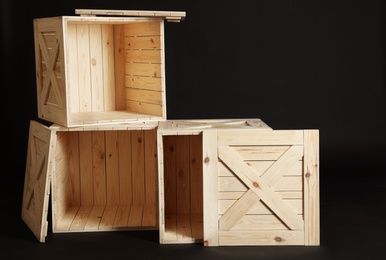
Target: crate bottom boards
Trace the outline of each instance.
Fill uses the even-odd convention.
[[[177,244],[190,243],[203,243],[203,214],[169,214],[165,216],[165,230],[163,236],[163,244],[172,244],[179,243]]]
[[[157,221],[156,208],[152,205],[118,205],[116,206],[71,206],[66,211],[58,220],[54,225],[53,233],[76,232],[106,231],[121,230],[149,229],[156,230]]]

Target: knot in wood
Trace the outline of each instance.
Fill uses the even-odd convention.
[[[259,188],[259,184],[257,182],[253,182],[253,186],[257,188]]]
[[[306,178],[310,178],[311,175],[308,171],[305,175]]]
[[[206,162],[206,164],[210,162],[210,158],[209,157],[205,157],[204,162],[205,164]]]
[[[277,242],[282,242],[282,238],[280,237],[276,237],[273,239]]]
[[[96,60],[93,58],[91,62],[94,67],[96,64]]]
[[[169,149],[170,152],[173,152],[174,150],[174,146],[170,146]]]
[[[142,139],[140,138],[137,139],[138,143],[142,143]]]
[[[203,243],[204,246],[208,246],[209,244],[208,240],[205,240]]]

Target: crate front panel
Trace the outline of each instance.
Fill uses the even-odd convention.
[[[217,195],[218,217],[218,245],[307,245],[305,239],[310,227],[305,224],[305,215],[309,216],[311,212],[306,212],[304,207],[305,201],[305,174],[304,168],[305,148],[303,138],[304,130],[293,130],[289,131],[218,131],[218,148],[217,175],[218,191]],[[318,236],[318,231],[313,236]],[[315,197],[313,203],[317,203]]]
[[[153,229],[157,227],[157,195],[156,134],[154,129],[150,130],[112,131],[57,131],[57,140],[55,150],[55,173],[52,180],[53,210],[53,232],[68,232],[97,231],[129,229]]]
[[[67,124],[65,84],[65,76],[64,69],[65,65],[64,60],[62,26],[62,20],[58,18],[39,19],[34,21],[34,33],[35,55],[36,76],[37,90],[38,116],[43,119],[50,121],[55,121],[60,124],[65,125]]]

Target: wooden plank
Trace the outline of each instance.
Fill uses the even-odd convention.
[[[218,177],[218,191],[220,192],[225,191],[230,192],[228,191],[237,192],[244,192],[248,190],[247,186],[241,182],[240,181],[237,177]]]
[[[131,227],[141,227],[142,225],[143,207],[143,205],[132,205],[128,221],[128,226]]]
[[[273,131],[267,130],[245,129],[241,130],[235,130],[219,131],[218,139],[219,145],[303,145],[303,135],[302,131],[296,130],[277,130]]]
[[[133,49],[131,50],[138,49],[148,49],[153,50],[158,49],[158,51],[161,47],[160,41],[160,37],[158,36],[144,36],[142,37],[124,37],[124,45],[125,49]]]
[[[80,90],[78,77],[79,78],[78,58],[77,57],[78,53],[77,46],[77,28],[76,24],[67,23],[67,36],[66,40],[67,42],[66,49],[67,75],[66,79],[68,86],[68,93],[71,98],[69,98],[69,103],[72,112],[80,112],[80,105],[79,90]]]
[[[204,215],[203,222],[204,238],[203,238],[205,246],[219,246],[218,233],[218,197],[217,198],[218,190],[217,186],[218,184],[218,180],[217,167],[218,163],[217,144],[217,131],[213,130],[203,131],[202,139],[203,147],[203,198],[205,198],[203,202],[203,209]]]
[[[285,151],[277,161],[266,171],[262,177],[267,184],[271,186],[275,183],[277,183],[279,179],[283,176],[286,170],[291,167],[300,160],[302,159],[303,155],[303,146],[296,146],[294,145],[289,148]]]
[[[193,136],[189,136],[190,158],[189,157],[190,165],[190,191],[191,197],[190,210],[191,214],[195,214],[196,215],[201,216],[201,221],[202,223],[203,205],[203,186],[202,153],[202,135],[195,135]]]
[[[303,160],[299,160],[292,165],[290,165],[282,172],[283,176],[303,176]],[[258,173],[262,174],[275,162],[273,161],[247,161],[246,163],[253,169]]]
[[[288,230],[287,226],[279,219],[275,215],[269,214],[267,215],[246,215],[241,218],[238,222],[234,224],[231,230],[235,230],[239,231],[246,230],[244,231],[261,230]]]
[[[176,136],[163,136],[163,150],[164,162],[163,166],[164,172],[164,199],[163,197],[164,205],[164,210],[165,218],[167,214],[168,215],[172,215],[177,213],[177,183],[176,172],[177,174],[176,165]]]
[[[126,105],[126,109],[129,111],[138,113],[151,115],[158,116],[163,116],[163,106],[158,104],[153,104],[140,102],[127,100]]]
[[[116,81],[121,84],[124,83],[123,72],[123,68],[118,69],[116,70],[115,63],[116,62],[115,49],[117,43],[114,43],[114,29],[113,25],[103,24],[101,27],[101,40],[102,62],[103,70],[100,75],[103,75],[103,89],[104,104],[103,111],[111,111],[117,109],[116,102],[116,89],[123,88],[123,85],[115,87]],[[119,61],[117,60],[117,66],[122,65],[118,63]],[[120,106],[119,109],[121,109],[125,106]],[[116,74],[116,71],[120,73],[121,74]]]
[[[248,190],[245,194],[232,205],[219,219],[219,230],[230,230],[230,228],[234,226],[248,211],[256,202],[259,198],[257,196],[252,190]]]
[[[126,100],[141,102],[159,105],[162,105],[162,93],[158,91],[154,91],[150,90],[140,89],[126,88]]]
[[[177,181],[177,215],[183,214],[182,215],[190,213],[190,200],[191,202],[190,193],[190,183],[189,160],[189,136],[177,136],[176,139],[177,140],[176,147],[176,151],[177,177],[176,175]],[[177,225],[179,220],[177,219]]]
[[[145,203],[145,156],[144,152],[145,148],[145,144],[143,131],[137,130],[132,130],[132,142],[131,140],[132,147],[132,183],[133,205],[144,205]]]
[[[157,224],[157,212],[155,204],[145,204],[143,208],[142,225],[144,227],[155,227]]]
[[[99,225],[104,213],[105,206],[94,206],[91,211],[88,218],[85,226],[85,230],[90,231],[99,229]]]
[[[179,21],[184,19],[186,15],[186,12],[178,11],[160,11],[138,10],[111,10],[89,9],[75,9],[75,13],[82,16],[88,16],[92,15],[93,16],[97,15],[118,16],[130,16],[149,17],[162,18]]]
[[[55,214],[56,221],[55,219],[55,224],[53,228],[53,232],[55,233],[58,232],[69,231],[72,223],[76,216],[79,209],[79,206],[70,206],[72,207],[68,207],[66,211],[62,214],[60,216],[56,216]]]
[[[277,246],[290,245],[304,245],[304,232],[300,231],[285,231],[287,230],[279,231],[249,231],[244,230],[240,231],[220,231],[219,237],[220,245],[223,246],[244,246],[267,245],[271,246],[275,245]]]
[[[90,24],[88,29],[89,35],[90,40],[89,41],[90,59],[89,66],[90,73],[91,103],[91,111],[104,111],[105,96],[104,85],[104,72],[106,68],[104,66],[104,62],[102,50],[102,26],[99,24]]]
[[[195,243],[196,242],[203,242],[203,215],[201,214],[192,214],[190,215],[191,221],[191,227],[192,237]]]
[[[115,76],[116,83],[115,81],[116,92],[115,90],[116,96],[116,110],[124,110],[126,105],[125,104],[125,89],[126,85],[125,80],[125,71],[126,69],[124,57],[124,37],[123,33],[124,29],[124,25],[114,25],[114,58],[115,62],[114,66]]]
[[[269,208],[264,205],[261,201],[256,201],[254,205],[253,205],[247,210],[245,214],[250,215],[263,215],[272,214],[272,213]],[[303,213],[303,202],[302,198],[296,198],[292,199],[282,199],[297,213],[295,214],[302,215]],[[218,206],[218,211],[219,215],[225,214],[232,206],[236,201],[237,203],[238,198],[234,198],[236,199],[219,199]],[[226,193],[230,193],[229,198],[232,193],[230,192],[224,192]]]
[[[152,21],[150,22],[145,22],[129,23],[125,24],[124,29],[124,35],[125,37],[132,36],[151,36],[160,35],[160,29],[161,23],[158,21]]]
[[[140,74],[146,74],[141,71],[137,72],[133,70],[133,71],[130,72],[134,74],[134,76],[126,76],[125,81],[126,79],[126,85],[128,88],[135,89],[147,90],[156,91],[162,91],[162,83],[161,78],[157,77],[153,77],[143,76]],[[149,74],[153,73],[157,73],[153,71],[151,71],[147,73]]]
[[[68,155],[66,163],[68,167],[66,173],[68,180],[66,184],[69,186],[69,193],[70,205],[80,205],[81,199],[80,183],[80,179],[79,164],[80,166],[79,157],[79,142],[78,133],[68,133],[69,137],[68,138]]]
[[[92,111],[91,96],[92,98],[91,84],[90,65],[91,67],[89,54],[90,52],[90,48],[89,41],[90,43],[89,29],[88,25],[81,24],[77,24],[76,29],[77,34],[76,39],[77,37],[77,53],[78,73],[79,77],[78,78],[79,108],[79,112],[88,112]]]
[[[131,206],[124,205],[126,206],[119,206],[117,209],[116,216],[113,224],[113,228],[117,228],[118,229],[123,228],[127,228],[128,224],[129,215],[130,215]]]
[[[272,146],[255,146],[251,145],[249,146],[242,146],[234,147],[234,150],[245,160],[271,161],[275,161],[290,147],[288,146],[282,146],[278,145]]]
[[[159,50],[125,50],[125,62],[140,63],[150,63],[161,64],[161,54]]]
[[[176,243],[177,241],[177,218],[176,214],[170,214],[166,215],[165,216],[165,230],[163,234],[163,240],[161,240],[161,243]]]
[[[126,63],[125,66],[125,74],[128,76],[139,76],[146,77],[161,78],[162,76],[161,71],[162,65],[157,63],[156,64],[152,63]],[[128,84],[127,79],[126,82],[127,86],[131,86],[131,84]]]
[[[254,191],[261,200],[282,220],[293,230],[304,230],[304,222],[299,216],[295,214],[291,208],[285,203],[282,200],[258,175],[245,164],[241,157],[236,154],[230,147],[226,146],[219,146],[219,158],[232,169],[232,170],[241,180],[246,185],[253,191]]]
[[[132,187],[132,166],[131,143],[131,131],[118,131],[118,135],[119,143],[118,141],[119,161],[119,197],[120,205],[131,205],[133,200]],[[127,224],[127,219],[126,222]]]
[[[276,192],[277,191],[302,191],[303,189],[303,180],[302,176],[285,176],[281,178],[273,185],[270,186],[272,186],[272,190]]]
[[[118,207],[119,206],[113,205],[114,206],[110,205],[108,206],[106,206],[101,220],[99,225],[99,229],[102,230],[112,230],[114,223],[115,218]]]
[[[304,133],[304,138],[305,142],[304,147],[304,208],[305,230],[305,244],[315,246],[320,245],[320,213],[319,190],[319,130],[305,130]]]
[[[105,131],[106,161],[106,204],[111,206],[120,204],[120,199],[119,166],[119,160],[118,135],[118,131]]]
[[[92,206],[94,202],[93,178],[92,154],[93,154],[91,132],[87,131],[85,132],[79,132],[79,149],[80,163],[79,167],[80,171],[81,193],[81,206]]]
[[[75,230],[83,230],[85,226],[89,215],[92,209],[92,207],[90,206],[83,206],[79,208],[76,215],[71,224],[70,229],[70,230],[74,231]]]
[[[145,202],[150,208],[154,206],[154,211],[157,203],[157,195],[156,197],[157,191],[156,189],[157,185],[157,176],[158,178],[157,169],[157,141],[156,130],[148,130],[144,132],[145,148],[144,154],[145,158]]]
[[[192,235],[191,229],[190,214],[177,214],[177,239],[178,243],[193,243],[194,241]]]
[[[106,158],[105,149],[105,136],[104,132],[92,131],[92,140],[93,152],[92,156],[93,172],[93,180],[94,202],[94,206],[105,206],[107,198],[106,197],[106,181],[105,162],[106,164],[105,156]]]

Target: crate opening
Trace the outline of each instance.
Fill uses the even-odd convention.
[[[168,135],[163,137],[163,145],[164,199],[164,224],[163,243],[198,243],[203,242],[203,189],[202,146],[202,135],[180,135],[176,136]]]
[[[97,131],[58,131],[55,153],[55,172],[52,177],[52,193],[53,197],[52,206],[53,232],[107,231],[111,230],[156,229],[158,224],[157,186],[156,130]]]
[[[166,118],[164,55],[164,19],[123,18],[119,19],[114,18],[68,17],[63,20],[64,24],[61,33],[45,26],[49,27],[49,19],[37,19],[36,23],[37,67],[37,77],[39,96],[41,118],[67,126],[76,126],[136,121],[154,121]],[[64,117],[67,123],[57,122],[59,116]]]

